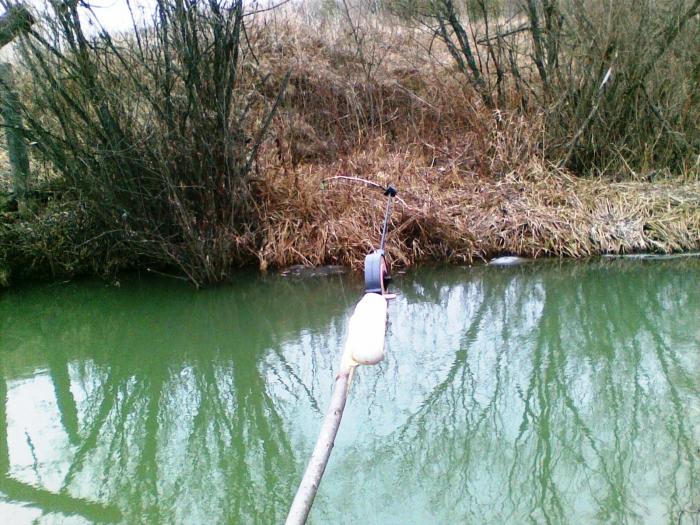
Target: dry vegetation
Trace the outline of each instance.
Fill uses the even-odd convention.
[[[58,199],[33,207],[29,216],[0,220],[0,265],[18,277],[46,274],[111,273],[125,267],[173,269],[198,284],[224,279],[233,266],[256,263],[263,270],[294,265],[342,264],[357,267],[378,238],[384,207],[382,195],[358,179],[397,186],[401,199],[395,207],[387,248],[394,264],[409,265],[426,260],[468,262],[507,253],[528,256],[578,257],[601,253],[670,252],[700,249],[700,186],[697,163],[672,172],[655,164],[646,169],[630,166],[624,155],[615,169],[576,176],[550,153],[562,150],[561,144],[550,144],[550,116],[544,111],[525,111],[518,81],[536,79],[535,66],[521,63],[520,78],[499,83],[487,49],[478,50],[487,83],[506,104],[491,103],[455,63],[443,40],[436,39],[421,26],[371,15],[342,1],[331,14],[320,12],[321,6],[276,10],[248,20],[234,99],[251,101],[249,119],[242,128],[218,127],[233,140],[234,157],[186,163],[176,141],[161,145],[159,124],[142,97],[124,98],[133,87],[119,72],[119,60],[104,78],[119,96],[119,125],[133,119],[129,131],[134,140],[144,136],[159,146],[153,164],[132,157],[122,160],[114,150],[106,158],[117,166],[114,171],[100,164],[104,152],[90,150],[89,134],[81,137],[81,151],[67,167],[90,161],[87,171],[57,177],[69,183]],[[249,173],[241,170],[237,160],[247,156],[238,138],[260,130],[288,75],[287,87]],[[227,212],[224,228],[206,210],[226,210],[227,195],[235,200],[235,192],[211,192],[210,177],[220,177],[235,190],[245,180],[245,204]],[[111,205],[95,198],[108,182],[127,176],[139,194],[132,214],[132,194]],[[166,181],[165,190],[142,186],[142,165]],[[206,155],[227,140],[190,144],[193,153]],[[36,152],[35,165],[60,172],[47,153]],[[88,185],[85,180],[98,165],[104,178]],[[135,219],[148,204],[147,229]],[[159,208],[152,200],[163,193],[171,196]],[[587,135],[580,141],[594,150],[596,139]],[[158,90],[173,79],[153,77]],[[187,97],[174,91],[171,100],[176,105]],[[480,34],[472,28],[470,39],[475,46]],[[129,36],[117,47],[133,45]],[[221,173],[232,166],[233,176]]]
[[[411,148],[389,152],[383,144],[333,162],[298,166],[291,173],[282,169],[271,171],[259,182],[261,241],[257,254],[262,268],[292,265],[346,264],[358,267],[378,237],[384,209],[380,194],[355,181],[337,177],[369,177],[374,182],[398,185],[403,199],[394,212],[387,250],[394,262],[405,265],[428,260],[467,262],[506,253],[527,256],[580,257],[602,253],[671,252],[700,249],[700,182],[672,179],[663,182],[635,181],[616,182],[608,179],[575,177],[535,158],[498,177],[484,177],[473,171],[466,173],[457,166],[442,167],[430,166],[431,157],[417,153]],[[461,162],[463,150],[450,152]]]
[[[380,193],[347,176],[398,186],[403,202],[398,202],[387,247],[394,262],[407,265],[429,260],[468,262],[505,253],[529,256],[581,257],[600,253],[669,252],[700,249],[700,184],[692,173],[650,177],[626,173],[622,182],[609,174],[577,178],[545,157],[543,119],[513,111],[488,108],[476,91],[463,83],[459,72],[451,64],[447,51],[420,31],[412,32],[373,25],[373,55],[382,57],[368,79],[359,54],[348,54],[342,26],[316,26],[310,31],[292,17],[285,16],[275,44],[279,54],[264,56],[262,67],[273,70],[281,64],[294,64],[285,105],[277,119],[274,134],[259,161],[258,182],[260,238],[256,254],[262,268],[302,264],[345,264],[357,267],[378,236],[385,204]]]

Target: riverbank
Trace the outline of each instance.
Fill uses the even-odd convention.
[[[379,191],[358,179],[368,179],[381,185],[394,184],[401,192],[393,210],[386,251],[396,266],[410,266],[430,261],[463,263],[508,254],[530,257],[583,257],[593,255],[649,252],[666,253],[700,250],[700,183],[674,179],[653,182],[583,179],[534,163],[519,173],[509,173],[500,177],[466,176],[457,169],[425,166],[410,152],[390,156],[369,154],[326,164],[298,166],[295,171],[269,170],[256,183],[257,206],[254,230],[235,239],[238,265],[256,265],[263,271],[298,265],[342,265],[360,269],[364,255],[377,244],[386,201]],[[99,232],[88,211],[70,200],[55,202],[43,211],[23,220],[6,213],[0,228],[0,244],[4,285],[16,279],[43,277],[64,278],[82,274],[114,275],[121,269],[147,267],[149,263],[130,256],[120,232]]]
[[[196,179],[164,153],[152,164],[135,162],[132,151],[103,153],[87,133],[81,143],[95,151],[75,150],[75,162],[85,173],[59,173],[49,158],[34,151],[30,201],[21,215],[0,195],[0,285],[35,278],[65,278],[92,273],[110,278],[125,269],[147,269],[183,276],[198,284],[223,280],[239,266],[255,266],[265,271],[296,265],[339,265],[360,268],[364,255],[378,243],[385,202],[380,191],[365,184],[394,185],[399,191],[386,245],[394,265],[409,266],[431,261],[463,263],[503,255],[577,257],[608,253],[673,253],[700,249],[700,182],[697,163],[675,173],[654,166],[651,152],[647,169],[632,168],[621,155],[622,169],[606,166],[576,174],[564,167],[566,148],[551,142],[541,112],[523,109],[516,91],[499,110],[489,106],[455,67],[447,50],[420,31],[381,25],[364,27],[367,37],[359,48],[338,22],[307,26],[291,14],[249,28],[255,55],[247,54],[241,66],[241,91],[251,90],[249,138],[273,104],[280,102],[250,169],[237,180],[231,167],[224,184],[212,183],[228,164],[204,164]],[[130,112],[123,112],[124,127],[134,127],[134,144],[141,144],[138,133],[152,141],[151,122],[131,121]],[[164,178],[153,187],[143,183],[144,170]],[[207,140],[196,142],[195,154],[220,146]],[[101,178],[84,169],[83,156],[89,155]],[[126,180],[136,189],[125,190],[102,182]],[[186,274],[188,268],[206,267],[201,278]],[[100,195],[120,190],[109,205]],[[227,202],[239,199],[242,205],[226,211]],[[19,82],[29,98],[33,84]],[[289,79],[283,97],[279,88],[284,78]],[[119,88],[126,92],[134,87],[127,83]],[[0,190],[7,191],[7,175]]]
[[[522,170],[499,177],[466,176],[457,170],[422,166],[412,155],[392,157],[393,166],[386,166],[386,158],[365,157],[357,168],[346,161],[316,169],[308,166],[297,178],[281,175],[265,180],[263,212],[261,218],[264,241],[258,253],[261,268],[282,267],[293,264],[340,264],[359,267],[365,254],[378,239],[385,203],[379,192],[365,187],[361,182],[343,177],[364,177],[365,166],[382,175],[372,179],[382,185],[392,183],[398,188],[403,201],[396,203],[387,244],[388,254],[396,263],[407,266],[426,261],[469,262],[505,254],[533,257],[582,257],[598,254],[615,254],[647,252],[668,253],[700,249],[700,183],[680,180],[618,182],[601,179],[582,179],[533,162]]]

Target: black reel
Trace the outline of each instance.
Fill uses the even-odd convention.
[[[397,192],[391,185],[385,190],[384,195],[388,197],[387,207],[384,219],[380,248],[367,255],[366,255],[364,264],[365,282],[365,293],[371,293],[386,294],[391,277],[388,272],[388,267],[385,256],[384,247],[386,236],[387,225],[391,212],[392,197],[396,196]]]
[[[365,293],[375,293],[382,294],[386,293],[388,283],[390,279],[388,273],[383,249],[379,249],[365,256],[364,270],[365,278]]]

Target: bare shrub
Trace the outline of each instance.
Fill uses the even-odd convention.
[[[700,153],[700,101],[697,88],[700,71],[700,0],[622,1],[606,2],[599,0],[522,0],[510,2],[427,0],[423,2],[396,0],[400,12],[421,24],[444,43],[458,69],[488,107],[514,108],[545,116],[546,136],[542,146],[550,159],[579,173],[603,172],[634,176],[662,171],[687,172],[697,167]]]
[[[198,2],[158,1],[153,21],[134,25],[133,32],[117,37],[101,29],[89,33],[83,28],[96,21],[75,2],[53,3],[37,29],[21,42],[22,62],[30,74],[25,109],[28,139],[34,143],[37,153],[61,174],[71,191],[94,209],[103,231],[112,232],[131,252],[151,265],[175,267],[197,285],[223,280],[233,263],[244,261],[250,242],[254,204],[249,181],[253,163],[286,82],[286,77],[272,81],[256,73],[246,29],[243,0]],[[261,94],[271,89],[276,93],[270,105]]]

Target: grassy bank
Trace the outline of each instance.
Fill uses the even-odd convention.
[[[455,169],[431,168],[412,152],[392,154],[371,151],[331,164],[299,167],[297,180],[284,173],[264,179],[263,212],[261,218],[263,241],[258,252],[261,267],[281,267],[293,264],[345,264],[360,268],[363,257],[378,239],[384,210],[381,195],[357,182],[335,177],[364,177],[369,169],[376,174],[371,180],[384,184],[392,183],[399,187],[404,201],[396,205],[387,245],[392,260],[405,266],[425,261],[469,262],[505,254],[514,254],[530,257],[580,257],[603,253],[674,252],[700,249],[700,183],[674,179],[661,182],[630,181],[618,182],[607,179],[582,179],[534,161],[513,172],[497,177],[466,175]]]
[[[133,37],[125,36],[109,60],[109,43],[73,50],[82,61],[55,62],[37,69],[46,50],[34,48],[25,55],[25,75],[20,85],[31,132],[33,165],[41,174],[28,209],[21,215],[7,205],[0,216],[0,276],[5,282],[38,276],[61,277],[87,273],[113,275],[123,268],[148,268],[184,276],[197,284],[222,280],[239,265],[256,265],[265,270],[294,265],[342,264],[357,267],[378,238],[385,204],[380,192],[357,179],[400,189],[387,246],[394,264],[411,265],[426,261],[467,262],[506,253],[527,256],[581,257],[599,253],[670,252],[700,249],[700,186],[693,134],[665,128],[672,125],[691,126],[686,120],[657,121],[657,142],[646,142],[633,127],[624,127],[612,107],[601,108],[595,91],[577,111],[578,121],[552,132],[552,115],[560,101],[537,100],[539,72],[526,49],[519,60],[518,79],[501,80],[489,53],[507,52],[476,46],[484,27],[473,25],[471,35],[488,84],[474,85],[453,57],[447,42],[404,18],[370,17],[342,2],[334,13],[277,10],[249,20],[241,56],[229,65],[238,71],[232,91],[205,82],[211,100],[204,100],[180,68],[150,69],[143,76],[128,74],[152,51],[157,60],[164,40],[156,38],[135,53]],[[613,144],[636,132],[629,145],[647,144],[628,155],[595,144],[603,139]],[[89,64],[92,77],[83,85],[65,72]],[[619,135],[600,137],[608,119],[616,119]],[[70,79],[63,94],[42,81]],[[525,110],[519,81],[532,86]],[[197,74],[217,78],[216,68],[201,67]],[[174,11],[170,24],[192,24]],[[221,119],[218,99],[232,106]],[[689,92],[687,116],[698,111]],[[220,26],[207,24],[199,28],[205,36]],[[149,95],[168,86],[162,101]],[[483,94],[491,85],[493,100]]]
[[[458,171],[430,167],[412,152],[388,154],[381,148],[329,163],[299,165],[293,171],[269,170],[256,182],[257,208],[256,228],[236,239],[240,255],[234,265],[258,265],[262,270],[277,269],[296,264],[311,265],[338,264],[360,268],[365,254],[377,244],[385,205],[380,192],[348,177],[367,178],[367,170],[375,172],[369,179],[380,184],[393,184],[400,188],[401,201],[396,201],[386,248],[394,264],[405,266],[431,261],[465,263],[509,253],[530,257],[581,257],[605,253],[670,253],[700,249],[700,183],[672,178],[662,182],[583,179],[535,162],[523,167],[522,173],[509,173],[500,177],[466,176]],[[135,256],[119,232],[104,232],[76,202],[57,203],[24,219],[4,217],[0,229],[0,246],[3,256],[3,284],[27,278],[64,278],[84,274],[96,274],[111,278],[122,269],[150,268],[168,273],[175,270]]]

